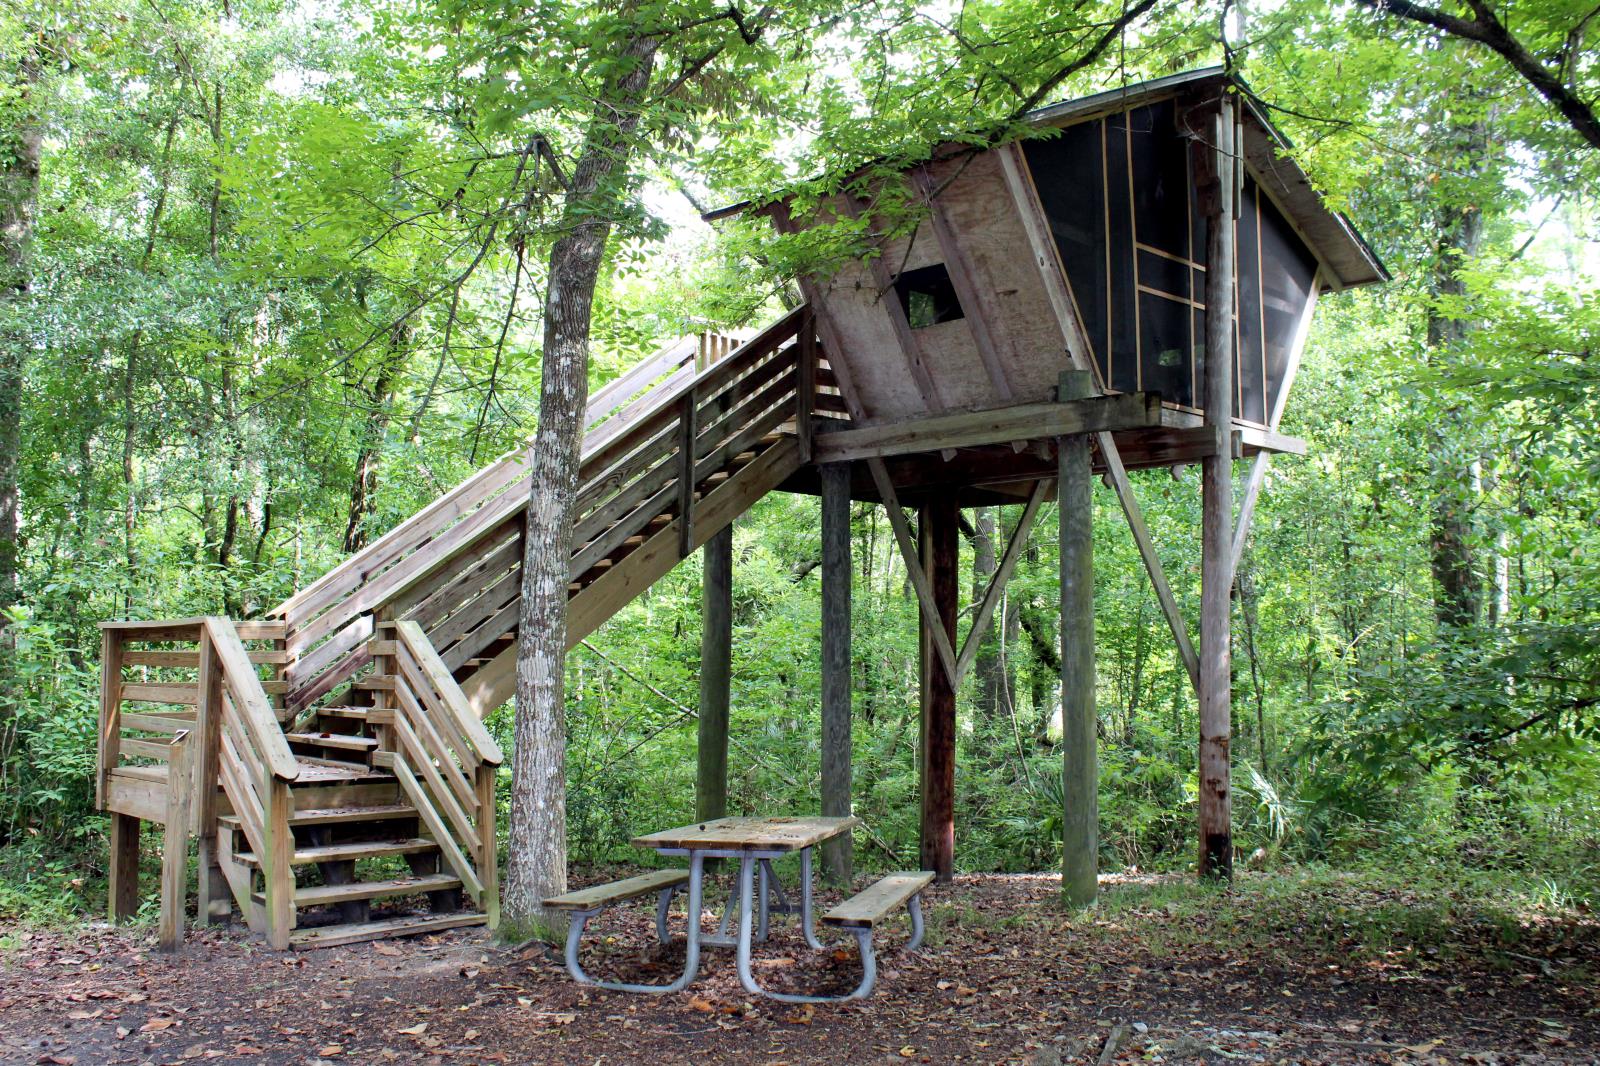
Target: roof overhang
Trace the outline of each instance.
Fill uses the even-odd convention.
[[[1390,280],[1388,270],[1345,214],[1330,210],[1292,155],[1292,143],[1268,119],[1264,102],[1241,79],[1214,65],[1043,107],[1025,116],[1025,122],[1038,127],[1061,128],[1177,96],[1235,91],[1242,101],[1243,153],[1250,172],[1284,212],[1325,268],[1324,289],[1336,291]]]
[[[1213,65],[1042,107],[1024,116],[1024,123],[1040,128],[1061,128],[1176,96],[1233,91],[1242,99],[1243,153],[1251,173],[1282,210],[1323,265],[1323,288],[1334,291],[1390,280],[1388,270],[1345,214],[1330,210],[1292,155],[1292,144],[1268,119],[1264,105],[1242,80]],[[788,194],[780,193],[760,201],[747,201],[705,213],[701,216],[708,223],[787,199]]]

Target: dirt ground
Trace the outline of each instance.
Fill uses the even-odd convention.
[[[1584,916],[1529,917],[1511,924],[1386,889],[1262,885],[1213,894],[1148,878],[1108,878],[1101,908],[1076,914],[1060,908],[1052,876],[966,876],[931,893],[929,940],[917,954],[903,952],[903,922],[884,935],[878,992],[862,1003],[797,1008],[747,996],[738,985],[730,952],[708,950],[697,981],[684,993],[657,997],[596,991],[573,984],[553,951],[503,949],[479,930],[291,954],[274,953],[236,929],[192,932],[178,956],[155,953],[150,930],[0,931],[0,1062],[58,1064],[232,1062],[259,1064],[496,1063],[1018,1063],[1573,1063],[1600,1061],[1600,930]],[[641,905],[596,921],[604,940],[585,953],[591,973],[668,980],[681,960],[681,947],[655,948],[651,913]],[[760,978],[781,989],[849,988],[860,973],[852,952],[807,951],[791,922],[780,920],[772,941],[758,951]]]

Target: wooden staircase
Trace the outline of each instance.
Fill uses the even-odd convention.
[[[124,918],[136,907],[137,828],[141,819],[162,823],[171,853],[192,833],[201,843],[201,920],[221,918],[232,906],[276,948],[322,946],[498,921],[495,782],[502,757],[480,717],[512,696],[529,456],[525,449],[500,458],[256,622],[212,618],[104,623],[99,799],[113,816],[112,913]],[[568,587],[569,644],[582,639],[809,461],[814,418],[843,418],[845,408],[816,344],[810,309],[803,307],[747,341],[713,335],[685,338],[596,392],[588,412]],[[182,870],[174,867],[163,878],[163,941],[181,928]]]

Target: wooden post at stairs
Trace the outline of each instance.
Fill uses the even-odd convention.
[[[1068,903],[1081,906],[1093,903],[1097,897],[1098,857],[1098,780],[1094,613],[1092,473],[1089,436],[1080,434],[1057,439],[1057,487],[1059,510],[1059,553],[1063,806],[1063,896]],[[1064,401],[1091,394],[1095,386],[1088,371],[1069,371],[1061,375],[1060,398]]]
[[[108,899],[109,919],[118,924],[135,918],[139,902],[139,839],[142,821],[134,815],[111,812]]]
[[[295,921],[295,878],[292,867],[294,842],[289,820],[292,804],[289,785],[284,781],[272,777],[267,783],[268,794],[264,825],[267,846],[261,869],[264,886],[265,910],[268,944],[276,950],[288,950]]]
[[[731,675],[733,530],[730,525],[703,544],[702,629],[698,728],[698,752],[696,790],[696,817],[700,822],[722,817],[727,814],[727,778]]]
[[[821,465],[821,715],[822,739],[821,762],[821,814],[840,818],[852,814],[852,756],[851,599],[852,563],[850,520],[850,470],[848,462]],[[825,842],[822,847],[823,872],[834,883],[849,886],[853,873],[851,835],[845,834]]]
[[[1202,877],[1232,878],[1230,769],[1231,693],[1230,661],[1231,619],[1232,459],[1228,443],[1232,428],[1234,351],[1235,200],[1237,180],[1235,161],[1235,101],[1225,97],[1215,106],[1207,135],[1195,146],[1207,178],[1199,184],[1208,227],[1207,248],[1205,352],[1202,367],[1206,425],[1217,434],[1218,447],[1202,461],[1202,596],[1200,629],[1199,740],[1199,868]]]
[[[219,768],[223,707],[223,673],[212,644],[209,627],[202,627],[198,643],[199,665],[197,683],[198,701],[195,733],[190,740],[194,770],[194,803],[191,830],[197,840],[198,862],[197,920],[201,925],[227,921],[230,911],[230,892],[217,858],[217,825]]]
[[[167,798],[163,839],[158,945],[161,951],[177,951],[182,944],[186,898],[189,835],[194,787],[194,760],[197,737],[193,731],[179,730],[168,748]]]
[[[921,815],[920,856],[922,869],[933,870],[942,883],[953,878],[956,729],[956,693],[935,652],[931,627],[940,626],[953,646],[959,595],[959,513],[953,494],[946,493],[922,507],[919,522],[922,562],[938,615],[932,618],[925,609],[920,613],[921,625]]]
[[[477,825],[480,837],[480,849],[474,859],[483,888],[479,909],[485,914],[488,926],[492,929],[498,928],[500,916],[497,821],[498,810],[497,789],[498,766],[481,762],[475,770],[474,788],[479,807],[479,815]]]

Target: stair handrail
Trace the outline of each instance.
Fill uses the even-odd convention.
[[[202,676],[214,675],[216,679],[202,684],[200,730],[207,746],[204,765],[214,765],[221,786],[258,861],[264,887],[264,913],[259,917],[272,947],[287,949],[294,920],[290,783],[300,777],[300,763],[293,755],[233,620],[210,615],[203,619]],[[230,883],[242,913],[253,917],[256,904],[248,887]]]
[[[460,880],[465,891],[494,927],[499,917],[496,779],[504,755],[468,702],[419,624],[402,620],[392,626],[394,640],[383,644],[382,667],[393,681],[385,721],[385,748],[374,761],[389,768],[436,843],[442,858]]]
[[[430,682],[435,686],[442,700],[441,711],[470,747],[480,764],[500,766],[505,756],[481,720],[470,708],[449,670],[417,622],[404,619],[396,624],[397,635]]]
[[[516,479],[529,462],[531,442],[509,450],[271,610],[269,615],[292,621],[317,613],[338,600],[337,585],[353,572],[364,578],[431,538],[436,532]],[[651,387],[665,372],[691,366],[704,345],[701,335],[680,337],[596,391],[586,408],[586,432],[606,420]]]
[[[482,533],[491,531],[521,509],[528,481],[526,449],[519,449],[477,474],[274,610],[288,624],[290,654],[315,664],[315,672],[291,668],[291,705],[303,706],[358,670],[368,661],[362,643],[370,634],[370,623],[362,624],[362,618],[388,603],[424,575],[418,572],[397,583],[376,602],[354,607],[368,581],[427,545],[438,544],[441,559],[448,559]],[[671,415],[678,398],[737,376],[744,365],[770,354],[795,335],[807,309],[800,308],[748,339],[717,338],[727,354],[719,361],[702,366],[698,357],[705,342],[696,337],[685,338],[644,363],[645,371],[630,372],[597,393],[589,408],[589,427],[584,444],[586,474],[604,467],[609,458],[627,450],[642,428]],[[661,377],[671,365],[678,369]]]
[[[224,724],[233,721],[248,734],[256,749],[264,769],[279,781],[292,782],[300,777],[300,765],[290,748],[264,689],[232,620],[218,616],[208,616],[203,620],[211,648],[221,668],[221,678],[231,700],[224,703]]]

